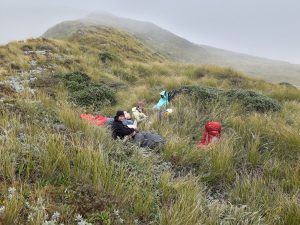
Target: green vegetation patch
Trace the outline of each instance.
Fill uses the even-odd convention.
[[[279,83],[279,85],[289,87],[287,88],[291,88],[295,89],[297,88],[293,85],[287,82],[283,82]]]
[[[231,90],[224,93],[224,96],[226,96],[230,102],[232,100],[236,100],[238,101],[244,106],[247,111],[254,111],[261,112],[274,111],[272,112],[278,111],[282,108],[279,102],[269,97],[265,96],[253,91],[237,89],[238,90]]]
[[[281,106],[279,102],[271,98],[253,91],[237,89],[226,91],[219,89],[210,87],[198,86],[187,86],[179,89],[179,93],[180,92],[186,93],[194,95],[199,99],[205,101],[209,101],[214,99],[221,100],[225,98],[226,101],[236,101],[242,105],[248,111],[266,112],[271,111],[275,112],[280,110]]]
[[[119,59],[113,54],[109,52],[100,52],[98,55],[98,57],[101,61],[102,63],[106,63],[114,61],[119,61]]]
[[[114,93],[112,89],[110,89],[107,85],[94,83],[89,76],[83,73],[79,72],[75,72],[73,73],[69,73],[59,76],[62,80],[64,84],[68,89],[72,101],[81,106],[91,106],[99,108],[108,105],[112,105],[116,103],[116,98]]]
[[[194,95],[198,98],[202,100],[207,101],[214,99],[216,99],[224,92],[221,90],[216,88],[201,86],[187,86],[183,88],[191,91],[189,92]]]

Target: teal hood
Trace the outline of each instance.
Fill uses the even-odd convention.
[[[165,98],[167,96],[167,92],[165,91],[164,91],[160,92],[160,94],[161,98]]]
[[[168,97],[168,92],[166,91],[162,91],[160,94],[161,98],[158,103],[153,107],[156,109],[160,109],[167,106],[169,104]]]

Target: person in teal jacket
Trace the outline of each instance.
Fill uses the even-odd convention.
[[[166,91],[162,91],[160,94],[161,98],[158,103],[154,106],[154,109],[160,109],[164,107],[167,107],[168,103],[169,105],[168,96],[168,92]]]

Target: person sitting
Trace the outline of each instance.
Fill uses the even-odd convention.
[[[131,118],[130,112],[129,114],[127,111],[124,111],[125,119],[125,120],[121,122],[126,126],[130,125],[134,125],[134,122]],[[113,124],[114,120],[114,118],[107,118],[106,124],[109,126],[111,126]]]
[[[114,116],[114,121],[112,125],[112,135],[114,139],[121,138],[119,139],[124,139],[125,136],[130,136],[128,135],[134,136],[135,134],[135,130],[134,128],[130,128],[122,123],[124,122],[122,121],[126,120],[124,111],[117,111],[115,118]]]
[[[143,110],[144,112],[144,104],[141,100],[140,102],[138,102],[136,107],[132,108],[132,113],[134,118],[137,122],[138,123],[139,123],[145,120],[148,117],[144,114]]]
[[[159,102],[152,108],[160,110],[162,108],[168,107],[167,106],[169,103],[168,97],[168,93],[167,91],[163,91],[160,93],[161,99],[160,98]]]
[[[199,142],[198,147],[203,147],[212,143],[217,143],[221,136],[222,127],[220,123],[218,122],[212,121],[207,123],[206,122],[205,129],[201,142]]]

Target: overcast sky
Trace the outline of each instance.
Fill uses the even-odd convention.
[[[33,37],[38,37],[50,27],[63,20],[80,18],[93,11],[107,11],[119,16],[123,16],[139,20],[150,21],[196,43],[209,45],[229,50],[275,59],[279,59],[300,64],[300,0],[294,0],[146,0],[25,0],[0,0],[0,44],[13,40],[18,40]]]

